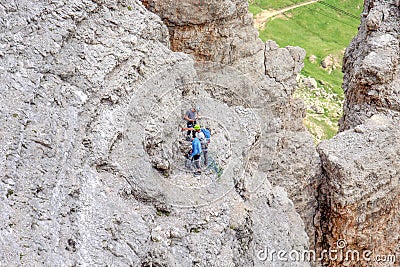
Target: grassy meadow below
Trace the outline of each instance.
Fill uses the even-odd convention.
[[[357,32],[363,7],[363,0],[324,0],[287,11],[277,16],[269,18],[263,28],[259,30],[259,35],[262,41],[273,40],[282,47],[289,46],[300,46],[306,50],[305,66],[301,73],[302,77],[313,77],[317,83],[317,88],[302,87],[296,92],[295,96],[303,98],[307,106],[307,116],[305,120],[305,125],[315,138],[316,142],[333,137],[337,131],[337,124],[342,112],[342,105],[344,97],[341,85],[343,80],[342,61],[345,49]],[[267,10],[275,10],[307,1],[293,0],[278,1],[262,0],[250,1],[249,10],[255,15]]]

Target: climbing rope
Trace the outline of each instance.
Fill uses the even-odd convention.
[[[212,170],[217,174],[218,178],[221,177],[221,176],[223,172],[223,168],[219,166],[219,165],[215,159],[210,154],[208,157],[208,166],[207,164],[206,169],[208,169]],[[203,156],[202,157],[203,159]]]
[[[216,174],[219,179],[223,173],[223,169],[220,165],[215,159],[212,152],[210,153],[209,151],[208,158],[208,162],[207,166],[203,166],[202,170],[208,170],[212,171]],[[190,159],[187,157],[185,161],[184,166],[187,171],[188,172],[193,173],[195,172],[195,168],[194,161]],[[201,162],[204,162],[204,156],[202,153],[201,158]]]

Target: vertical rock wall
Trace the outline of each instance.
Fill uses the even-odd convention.
[[[340,130],[348,129],[356,126],[362,123],[374,114],[382,112],[389,114],[397,114],[400,110],[400,66],[399,30],[400,28],[400,5],[398,0],[380,1],[366,0],[361,24],[357,35],[352,41],[345,53],[343,65],[344,79],[343,86],[345,93],[344,115],[340,123]]]
[[[307,230],[313,245],[314,235],[313,217],[315,216],[317,179],[320,173],[320,162],[311,137],[305,130],[302,120],[305,115],[305,110],[301,101],[292,99],[292,95],[296,87],[296,76],[302,68],[305,51],[298,47],[279,48],[275,42],[269,41],[264,44],[258,37],[258,33],[253,24],[252,16],[248,11],[248,1],[239,0],[207,1],[188,0],[176,2],[165,0],[146,0],[142,1],[147,8],[158,15],[168,27],[170,34],[171,50],[188,53],[198,62],[207,61],[216,62],[234,67],[256,82],[261,91],[259,96],[255,99],[249,99],[261,120],[263,133],[261,141],[264,154],[260,155],[260,171],[268,173],[269,180],[272,184],[284,187],[306,224]]]
[[[400,163],[399,159],[400,149],[396,141],[399,134],[397,123],[391,119],[381,115],[375,115],[362,124],[351,130],[344,131],[332,140],[321,143],[318,148],[323,164],[324,178],[320,188],[321,236],[319,247],[321,248],[342,251],[344,256],[351,251],[356,251],[359,255],[358,261],[345,256],[341,259],[328,261],[330,266],[342,266],[346,264],[350,266],[376,266],[380,256],[384,257],[393,255],[398,257],[400,252],[398,245],[400,241],[399,226],[400,215],[398,206],[400,202],[399,195],[400,191],[399,174]],[[393,261],[387,261],[385,266],[396,266]],[[338,247],[338,240],[343,240],[344,247]]]
[[[147,8],[160,16],[169,29],[170,35],[171,49],[174,51],[181,51],[187,54],[194,56],[197,61],[206,61],[219,62],[225,64],[231,64],[237,61],[242,61],[250,57],[255,56],[252,63],[257,65],[256,67],[261,69],[262,65],[262,59],[263,43],[258,37],[257,31],[253,27],[253,22],[252,17],[248,10],[246,1],[238,0],[209,1],[197,0],[187,0],[178,2],[165,0],[146,0],[142,1]]]
[[[397,141],[399,137],[398,123],[400,83],[399,68],[400,53],[399,46],[400,1],[380,1],[366,0],[359,32],[346,51],[344,61],[344,81],[343,86],[346,98],[344,108],[344,115],[340,123],[341,133],[332,139],[321,143],[318,148],[323,165],[323,178],[320,189],[320,231],[318,248],[342,252],[343,257],[337,259],[325,257],[327,266],[377,266],[381,264],[385,266],[397,266],[399,257],[399,193],[400,189],[399,178],[400,167],[398,158],[400,151]]]
[[[217,189],[225,180],[203,190],[205,198],[219,196],[203,205],[195,204],[205,200],[188,194],[193,186],[187,183],[180,187],[152,167],[151,159],[146,150],[143,135],[166,124],[168,114],[154,112],[158,106],[168,107],[182,99],[186,101],[178,104],[185,108],[196,96],[194,81],[205,82],[187,54],[171,52],[168,29],[157,16],[149,12],[137,1],[70,1],[0,1],[0,8],[0,98],[1,102],[0,215],[0,266],[37,265],[199,266],[240,266],[265,265],[257,256],[257,252],[266,247],[288,250],[308,248],[308,241],[302,221],[284,190],[268,182],[271,176],[248,168],[246,181],[264,181],[254,195],[249,193],[244,181],[235,181],[235,176],[226,183],[237,185],[220,196]],[[273,139],[262,141],[273,151],[281,137],[276,131],[284,126],[283,120],[268,115],[270,110],[255,104],[258,99],[285,95],[285,84],[277,85],[277,91],[267,90],[269,84],[275,84],[272,69],[269,81],[260,86],[244,86],[252,104],[241,106],[229,95],[219,93],[212,88],[206,92],[210,103],[218,102],[216,114],[238,114],[237,118],[246,118],[251,107],[262,110],[258,116],[268,118],[268,128]],[[231,51],[232,58],[239,61],[241,53],[260,56],[254,66],[242,64],[244,68],[263,70],[264,48],[254,33],[245,32],[243,36],[251,36],[257,45],[255,49]],[[294,74],[301,63],[301,52],[291,48],[288,69]],[[239,77],[243,82],[248,80],[234,72],[230,74],[223,70],[221,77],[232,84],[223,88],[225,92],[241,84],[232,82]],[[232,137],[244,147],[243,151],[235,151],[237,157],[234,162],[239,162],[247,152],[247,148],[259,144],[243,142],[233,130]],[[273,159],[265,156],[264,169],[271,168],[271,173],[279,163],[265,164]],[[172,205],[171,198],[186,201],[187,205]],[[248,127],[243,119],[243,125],[234,125],[244,133]],[[216,56],[228,60],[230,54],[222,53]],[[235,14],[235,5],[223,11]],[[170,131],[165,137],[169,138],[177,132]],[[237,166],[232,166],[228,171],[237,172]],[[295,149],[294,144],[281,146]],[[284,262],[280,266],[291,265]]]

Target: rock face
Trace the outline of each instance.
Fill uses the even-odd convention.
[[[325,258],[325,263],[330,266],[375,266],[380,262],[385,262],[385,266],[397,266],[399,251],[399,189],[399,157],[400,149],[396,141],[400,136],[398,129],[399,93],[399,61],[400,57],[399,38],[400,1],[370,1],[365,1],[364,14],[358,34],[346,51],[344,62],[344,87],[346,98],[343,117],[340,124],[341,132],[338,136],[319,145],[318,149],[323,165],[323,176],[319,191],[319,209],[320,213],[317,217],[320,222],[317,248],[340,251],[343,256],[339,258]]]
[[[359,262],[345,257],[329,261],[329,266],[374,266],[378,256],[398,255],[400,251],[398,245],[400,240],[399,227],[400,212],[398,208],[400,200],[399,196],[400,188],[398,171],[400,167],[399,153],[400,149],[396,140],[399,135],[398,123],[382,115],[374,115],[363,124],[358,126],[352,130],[344,131],[332,140],[324,142],[318,148],[323,164],[325,179],[321,186],[321,208],[322,246],[326,249],[341,250],[345,256],[350,250],[359,252]],[[385,266],[395,266],[392,258]],[[339,244],[337,240],[342,240],[343,245]]]
[[[343,87],[345,91],[346,98],[344,106],[344,116],[340,123],[340,130],[348,129],[360,124],[376,113],[383,112],[391,114],[400,112],[400,102],[399,98],[400,90],[400,76],[399,72],[400,66],[399,34],[400,24],[399,1],[382,1],[366,0],[364,8],[363,16],[358,35],[355,37],[346,51],[343,64],[344,78]]]
[[[143,0],[144,5],[151,11],[159,15],[168,27],[170,33],[171,49],[174,51],[181,51],[194,56],[197,61],[209,61],[232,65],[234,62],[241,61],[249,57],[252,57],[253,64],[258,64],[257,68],[261,68],[262,58],[261,56],[264,46],[262,42],[258,37],[257,31],[253,26],[253,20],[251,15],[248,11],[248,6],[247,2],[242,0],[204,1],[205,0],[194,1],[188,0],[177,2],[165,0]],[[248,64],[248,68],[252,66]]]
[[[143,5],[136,1],[73,1],[9,1],[0,3],[0,99],[1,103],[0,216],[0,265],[39,265],[224,266],[309,266],[309,262],[272,261],[265,257],[268,250],[303,251],[316,244],[319,249],[332,248],[338,239],[345,239],[349,248],[377,253],[397,253],[398,235],[398,155],[396,118],[389,116],[397,112],[398,51],[398,1],[366,1],[367,16],[346,55],[345,69],[346,109],[342,127],[346,129],[359,125],[320,145],[317,151],[302,125],[304,110],[303,104],[292,99],[297,73],[302,69],[304,50],[294,47],[279,48],[272,40],[264,44],[258,38],[244,0],[207,1],[190,1],[144,0]],[[187,108],[197,104],[203,107],[201,123],[214,129],[210,149],[213,165],[197,178],[182,167],[187,146],[180,128],[182,115]],[[383,109],[388,116],[374,116],[362,124],[366,118]],[[326,260],[330,266],[350,263]]]
[[[282,187],[275,186],[286,182],[275,179],[277,175],[288,174],[288,178],[297,188],[288,194],[302,196],[300,181],[307,187],[315,166],[315,157],[305,159],[303,163],[293,164],[302,156],[295,151],[313,152],[310,139],[298,133],[301,106],[297,103],[288,103],[295,79],[292,75],[299,71],[304,53],[298,48],[278,48],[270,43],[268,52],[253,31],[243,31],[243,38],[233,37],[232,50],[215,54],[215,59],[240,62],[241,70],[248,68],[251,78],[263,75],[259,83],[234,70],[219,66],[197,66],[189,56],[171,51],[168,29],[159,18],[134,1],[86,1],[12,1],[0,3],[0,77],[1,123],[0,206],[0,265],[57,265],[208,266],[241,266],[264,265],[264,261],[257,256],[261,249],[307,249],[309,245],[304,224]],[[220,118],[209,118],[210,124],[224,122],[228,132],[216,132],[216,140],[226,140],[235,145],[227,156],[222,177],[205,180],[181,179],[183,171],[178,168],[167,178],[154,165],[154,156],[164,158],[174,149],[174,134],[181,134],[172,125],[188,106],[200,101]],[[239,13],[250,27],[250,17],[244,13],[245,1],[226,1],[214,10],[234,17]],[[284,66],[272,60],[265,70],[264,59],[275,55],[271,51],[285,55]],[[257,46],[245,48],[233,48],[251,37]],[[222,42],[208,42],[213,55]],[[295,110],[285,116],[276,116],[283,110]],[[233,120],[225,123],[223,116],[232,116]],[[180,12],[192,12],[190,6]],[[182,47],[182,43],[178,42],[171,47]],[[161,135],[166,141],[156,142]],[[291,266],[287,261],[279,266]],[[305,261],[298,266],[310,266]]]
[[[260,90],[255,98],[251,99],[251,94],[244,92],[240,86],[234,89],[244,94],[259,117],[262,125],[262,134],[260,138],[262,154],[256,156],[259,166],[259,170],[269,174],[268,180],[274,185],[284,187],[293,201],[297,210],[305,221],[308,233],[313,244],[314,234],[313,219],[317,203],[314,194],[316,186],[316,180],[320,172],[320,162],[311,137],[305,130],[302,121],[305,115],[304,105],[299,101],[291,99],[297,84],[296,76],[302,68],[305,51],[297,47],[279,48],[275,42],[271,41],[263,44],[259,38],[251,17],[247,10],[247,1],[239,0],[213,1],[192,1],[188,0],[172,3],[167,0],[143,0],[144,5],[151,11],[159,15],[168,27],[170,34],[171,50],[188,53],[198,62],[210,61],[234,67],[257,83]]]

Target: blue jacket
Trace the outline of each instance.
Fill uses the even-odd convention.
[[[199,139],[196,136],[192,142],[192,152],[191,156],[193,157],[194,156],[202,153],[201,143]]]

